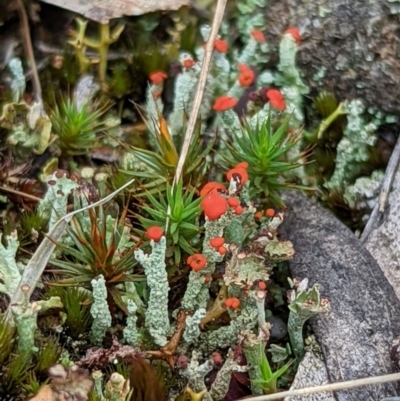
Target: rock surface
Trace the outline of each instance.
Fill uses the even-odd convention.
[[[398,298],[400,299],[400,210],[400,169],[398,169],[394,178],[392,189],[388,197],[388,205],[382,219],[377,227],[370,232],[364,244],[369,251],[378,263],[390,284],[391,284]]]
[[[288,26],[297,26],[303,35],[298,58],[299,66],[306,76],[307,84],[316,89],[328,89],[334,91],[340,100],[360,98],[369,106],[377,107],[387,113],[397,114],[400,107],[399,87],[400,65],[400,33],[399,29],[400,17],[400,2],[391,0],[285,0],[270,0],[266,11],[268,38],[279,42],[279,33],[284,31]],[[315,79],[315,74],[320,74],[321,79]]]
[[[315,336],[322,349],[330,383],[393,373],[390,357],[390,349],[393,338],[400,334],[400,303],[377,263],[352,232],[327,211],[301,194],[291,192],[286,194],[285,199],[288,209],[288,215],[282,229],[282,237],[290,239],[295,246],[296,254],[290,265],[292,275],[301,279],[307,277],[310,283],[320,283],[321,296],[330,299],[332,311],[328,316],[318,316],[310,320]],[[397,395],[396,384],[391,383],[382,385],[365,387],[334,393],[337,401],[377,401],[384,397]]]
[[[313,352],[307,352],[299,366],[294,380],[290,389],[291,390],[324,385],[329,383],[326,366],[323,361],[316,356]],[[285,397],[284,401],[336,401],[332,393],[333,392],[322,392],[300,396]]]
[[[91,20],[104,24],[108,23],[110,19],[119,18],[125,16],[135,16],[161,10],[176,10],[185,5],[190,5],[190,0],[88,0],[84,1],[80,0],[71,0],[67,1],[63,0],[42,0],[43,2],[75,12]]]

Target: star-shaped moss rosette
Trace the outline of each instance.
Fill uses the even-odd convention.
[[[86,154],[89,149],[93,149],[101,146],[98,134],[110,128],[102,118],[112,105],[109,102],[101,106],[95,103],[85,103],[80,107],[70,98],[60,100],[50,114],[50,118],[52,125],[52,131],[56,138],[56,143],[59,147],[63,156],[73,156]]]
[[[147,120],[143,118],[145,121],[150,135],[154,137],[150,142],[155,144],[155,150],[144,149],[128,145],[122,142],[120,144],[138,160],[145,166],[145,171],[124,171],[126,174],[137,177],[142,180],[143,186],[147,191],[156,188],[157,191],[164,191],[166,187],[164,183],[160,183],[154,184],[155,177],[163,180],[171,185],[178,162],[178,156],[181,150],[184,135],[171,135],[170,127],[160,111],[156,109],[156,117],[147,114]],[[204,182],[208,167],[206,159],[213,147],[217,137],[211,138],[205,147],[201,126],[201,120],[199,119],[196,124],[193,136],[190,143],[186,161],[183,167],[182,177],[184,185],[197,186],[200,182]],[[182,111],[182,133],[185,132],[188,116]]]
[[[106,216],[102,206],[98,208],[88,210],[89,217],[88,221],[78,217],[73,218],[71,227],[67,227],[67,232],[73,245],[67,245],[61,242],[56,245],[63,255],[61,259],[50,259],[50,265],[56,267],[51,271],[61,277],[53,285],[89,287],[92,280],[102,273],[106,282],[108,293],[118,307],[127,312],[126,305],[122,302],[121,294],[116,285],[129,281],[140,281],[144,279],[141,275],[133,274],[134,263],[133,258],[134,246],[129,240],[129,228],[125,225],[126,209],[118,220],[114,220],[111,216]]]
[[[172,247],[175,261],[179,265],[183,253],[191,255],[196,249],[196,245],[193,241],[200,231],[199,227],[196,222],[201,212],[200,205],[202,198],[194,199],[195,191],[183,191],[183,182],[179,181],[173,189],[168,185],[164,195],[160,192],[156,197],[148,192],[146,195],[148,203],[142,207],[143,212],[137,216],[142,226],[145,230],[152,226],[165,227],[167,218],[169,216],[169,222],[168,231],[165,233],[167,241],[167,247]],[[144,230],[141,228],[136,230],[138,234],[143,235]],[[171,209],[168,215],[168,205]]]
[[[222,155],[226,163],[230,165],[246,162],[248,166],[247,170],[250,177],[252,177],[250,184],[250,191],[251,197],[256,197],[262,195],[266,196],[270,203],[280,207],[285,206],[279,195],[279,191],[286,189],[303,188],[285,181],[284,179],[285,173],[300,166],[299,161],[307,155],[303,152],[295,158],[291,160],[286,160],[285,157],[290,150],[297,144],[300,139],[300,132],[289,132],[289,124],[290,118],[286,118],[275,130],[270,113],[268,117],[264,122],[258,123],[254,127],[246,120],[243,121],[239,134],[236,130],[232,131],[232,142],[226,144],[229,152],[226,156]]]

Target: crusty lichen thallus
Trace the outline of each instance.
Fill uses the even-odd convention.
[[[158,242],[151,240],[150,244],[152,249],[151,254],[146,254],[140,249],[135,252],[135,258],[140,263],[144,270],[147,279],[147,283],[150,289],[149,299],[145,319],[145,326],[156,344],[161,347],[165,346],[168,342],[167,337],[170,332],[170,326],[168,310],[168,298],[169,288],[168,279],[165,262],[166,244],[166,239],[164,235]]]

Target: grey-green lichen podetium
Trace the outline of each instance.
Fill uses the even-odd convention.
[[[376,134],[377,125],[366,120],[364,116],[365,106],[361,100],[356,99],[346,103],[347,120],[347,124],[342,138],[337,147],[336,163],[334,172],[331,178],[324,186],[332,190],[340,190],[351,184],[356,177],[360,174],[362,163],[367,163],[370,157],[369,148],[375,145],[378,138]]]
[[[303,335],[303,327],[306,321],[311,317],[317,314],[322,314],[330,312],[330,303],[328,299],[320,298],[319,284],[314,284],[312,288],[308,289],[308,279],[304,279],[300,281],[296,279],[292,280],[288,279],[290,285],[292,289],[288,292],[289,310],[288,330],[292,349],[298,361],[301,361],[305,353]]]
[[[48,116],[43,111],[43,106],[41,102],[36,102],[30,105],[23,101],[18,103],[8,103],[3,106],[2,113],[0,117],[0,127],[8,131],[6,142],[12,151],[14,157],[18,160],[25,162],[28,157],[33,153],[38,155],[43,154],[49,145],[52,125]]]
[[[400,5],[400,0],[388,0],[389,3],[393,3],[391,4],[389,4],[390,13],[393,14],[400,14]],[[395,3],[399,3],[399,4],[393,4]]]
[[[41,307],[38,303],[34,302],[30,303],[28,297],[26,297],[20,304],[11,304],[11,310],[14,317],[18,335],[18,342],[17,349],[19,355],[23,355],[28,357],[31,353],[39,351],[34,345],[35,337],[35,333],[37,329],[37,317]],[[22,293],[27,294],[29,290],[29,286],[25,285],[22,288]]]
[[[112,319],[109,309],[107,301],[107,290],[105,280],[103,275],[99,275],[99,276],[91,281],[93,289],[93,303],[90,311],[93,317],[93,321],[91,331],[91,337],[93,342],[98,345],[102,343],[105,334],[107,329],[111,327]]]
[[[157,243],[153,239],[150,244],[152,249],[151,254],[146,254],[140,249],[135,252],[135,258],[140,263],[144,270],[147,279],[147,283],[150,289],[150,294],[145,319],[145,327],[149,332],[154,342],[161,347],[165,346],[168,342],[167,337],[170,332],[170,324],[168,310],[168,298],[169,288],[168,279],[165,262],[166,244],[166,239],[164,235]]]

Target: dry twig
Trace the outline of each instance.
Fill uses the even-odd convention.
[[[181,310],[178,315],[175,325],[175,331],[167,345],[158,350],[154,351],[147,351],[146,354],[151,357],[155,359],[164,359],[173,369],[175,366],[176,352],[181,338],[186,327],[186,320],[187,314],[185,311]]]
[[[195,127],[204,93],[207,82],[207,78],[214,48],[214,43],[217,37],[219,29],[221,25],[225,10],[227,0],[218,0],[212,26],[211,32],[205,48],[201,71],[193,103],[193,107],[190,116],[185,134],[184,140],[175,174],[174,182],[176,183],[181,177],[183,168],[187,155]]]
[[[25,268],[19,285],[16,291],[11,298],[9,306],[6,315],[7,319],[12,318],[10,305],[22,302],[25,299],[30,297],[40,279],[43,272],[56,246],[56,242],[61,238],[70,220],[77,214],[103,204],[111,200],[120,192],[132,184],[136,179],[132,179],[121,187],[104,198],[94,203],[69,213],[60,219],[53,227],[46,237],[44,238]],[[26,287],[26,286],[30,287],[28,291],[22,291],[22,287]]]
[[[2,191],[7,192],[12,194],[21,196],[23,198],[29,199],[36,202],[40,202],[42,199],[33,195],[23,192],[13,189],[8,187],[0,186],[0,191]]]
[[[20,18],[21,28],[21,32],[23,36],[23,43],[26,55],[28,58],[32,73],[32,80],[34,93],[34,97],[37,102],[42,102],[42,93],[41,86],[37,70],[36,63],[34,55],[30,31],[29,23],[25,8],[22,0],[16,0],[18,6],[18,10]]]
[[[273,394],[253,397],[246,398],[247,401],[265,401],[280,400],[286,397],[296,396],[301,395],[306,395],[310,394],[323,392],[344,390],[370,385],[379,385],[379,384],[397,381],[400,381],[400,373],[386,375],[373,377],[354,380],[330,384],[286,391]]]
[[[369,235],[377,226],[377,225],[382,218],[386,208],[388,198],[394,178],[398,170],[400,159],[400,138],[396,144],[389,161],[385,174],[380,194],[379,199],[373,210],[366,226],[364,230],[360,239],[362,243],[366,243]]]
[[[197,86],[192,109],[185,134],[180,156],[178,162],[171,191],[172,192],[174,187],[181,177],[184,164],[186,160],[189,148],[194,131],[204,93],[207,82],[207,78],[214,49],[214,43],[217,37],[225,11],[227,0],[218,0],[214,17],[210,34],[204,51],[204,55],[198,83]],[[168,205],[165,232],[167,232],[169,223],[169,217],[171,210],[170,205]]]

